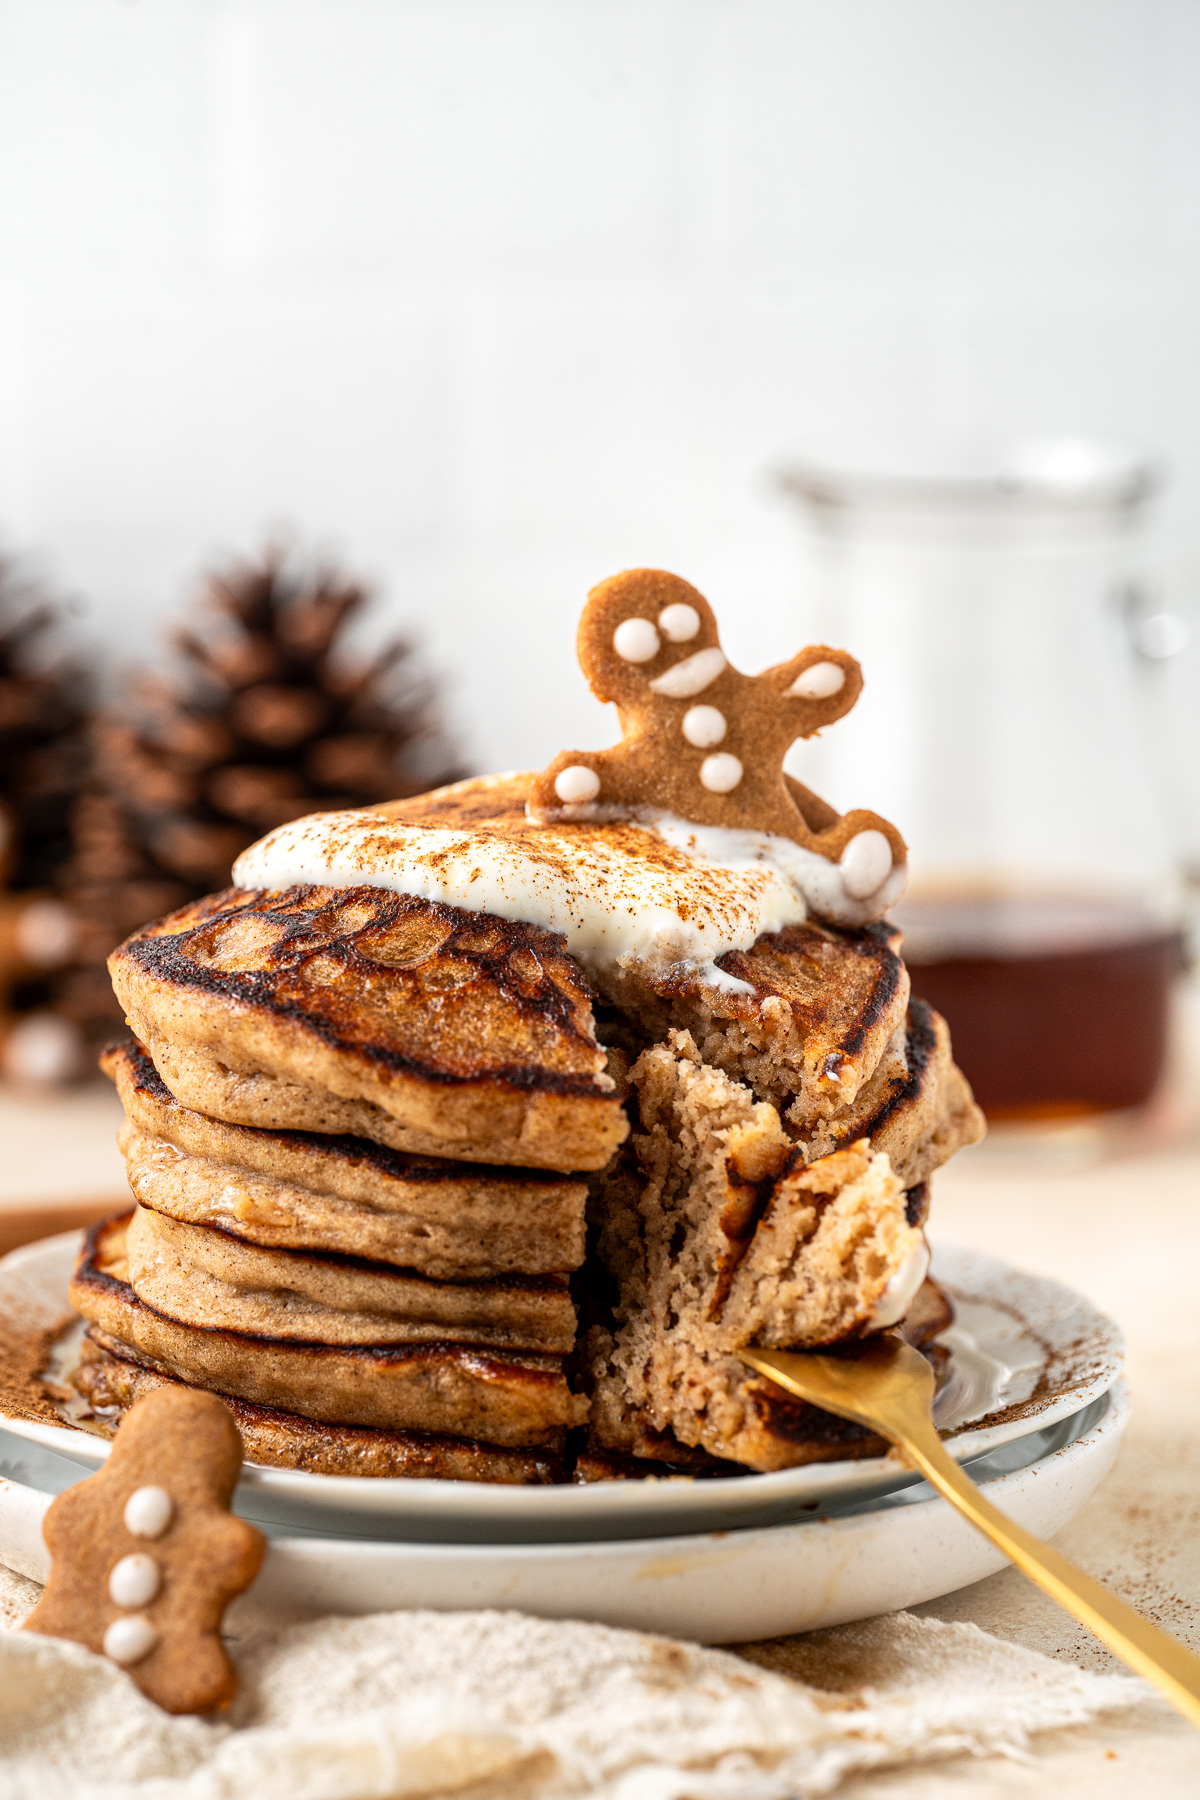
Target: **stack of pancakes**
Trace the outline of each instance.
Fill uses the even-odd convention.
[[[563,1371],[577,1332],[568,1276],[584,1261],[585,1172],[603,1167],[626,1132],[579,973],[545,932],[376,890],[308,889],[264,896],[231,891],[179,913],[133,938],[114,958],[114,982],[141,1043],[108,1054],[128,1114],[121,1137],[137,1211],[100,1232],[72,1290],[75,1307],[91,1322],[81,1379],[95,1404],[123,1404],[154,1378],[177,1378],[231,1397],[252,1457],[328,1471],[539,1481],[557,1478],[567,1430],[587,1412]]]
[[[766,1342],[826,1341],[867,1329],[914,1259],[930,1172],[981,1127],[939,1020],[909,999],[907,976],[887,927],[845,932],[813,922],[787,927],[707,968],[658,968],[632,960],[584,971],[554,931],[380,887],[303,886],[221,892],[135,934],[111,959],[112,979],[137,1039],[105,1057],[127,1112],[121,1138],[136,1210],[94,1232],[71,1291],[88,1327],[77,1383],[102,1418],[163,1380],[211,1388],[230,1400],[251,1460],[326,1472],[537,1482],[630,1471],[613,1459],[716,1457],[767,1468],[829,1455],[829,1437],[735,1382],[728,1431],[703,1415],[730,1406],[729,1350],[739,1328]],[[525,832],[523,783],[517,779],[474,795],[474,829]],[[372,811],[380,821],[463,819],[471,783],[447,794]],[[927,1335],[946,1319],[928,1287],[916,1307]],[[679,1268],[706,1270],[681,1299]]]

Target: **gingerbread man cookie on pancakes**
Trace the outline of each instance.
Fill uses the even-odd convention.
[[[906,859],[905,841],[893,825],[871,812],[856,809],[842,816],[782,770],[783,757],[796,739],[810,737],[851,710],[863,686],[859,663],[846,652],[817,644],[752,678],[734,669],[722,653],[714,614],[702,595],[681,578],[663,571],[639,568],[616,575],[590,591],[576,641],[581,668],[598,699],[617,704],[623,742],[601,752],[563,752],[532,782],[526,810],[535,822],[672,816],[698,824],[781,836],[839,866],[842,886],[856,901],[895,896]]]

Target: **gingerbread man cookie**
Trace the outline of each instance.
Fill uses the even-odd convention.
[[[230,1410],[214,1395],[182,1386],[158,1389],[137,1402],[122,1421],[107,1463],[98,1473],[56,1497],[42,1529],[52,1557],[51,1579],[23,1629],[78,1642],[124,1666],[141,1691],[171,1714],[207,1712],[227,1708],[236,1692],[237,1675],[220,1639],[220,1621],[229,1602],[253,1582],[266,1546],[262,1535],[228,1510],[242,1460],[242,1443]]]
[[[905,842],[895,827],[872,812],[856,810],[843,816],[783,772],[782,759],[796,738],[807,738],[848,713],[862,689],[859,663],[846,652],[817,644],[753,678],[734,670],[721,651],[715,618],[705,597],[683,580],[662,570],[638,569],[619,574],[590,591],[576,638],[580,664],[596,697],[617,705],[624,739],[608,751],[562,753],[532,782],[527,812],[537,822],[628,817],[665,812],[697,824],[747,829],[783,836],[841,866],[842,886],[857,901],[876,895],[906,860]]]

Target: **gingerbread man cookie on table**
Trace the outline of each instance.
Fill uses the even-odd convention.
[[[905,842],[894,826],[870,811],[856,810],[842,815],[782,771],[783,758],[795,739],[810,737],[851,710],[863,686],[860,665],[846,652],[817,644],[752,678],[731,667],[721,649],[715,617],[705,597],[680,578],[663,571],[637,568],[611,578],[590,591],[576,641],[580,664],[596,697],[618,707],[623,742],[603,752],[563,752],[531,784],[526,810],[536,822],[669,815],[700,825],[756,831],[783,837],[837,865],[845,892],[857,902],[896,897],[906,860]]]
[[[236,1692],[237,1674],[221,1642],[220,1625],[227,1604],[254,1581],[266,1547],[261,1533],[228,1511],[244,1450],[230,1410],[213,1394],[178,1385],[158,1389],[135,1403],[122,1421],[107,1462],[98,1473],[58,1495],[47,1512],[42,1531],[53,1560],[48,1585],[23,1629],[74,1641],[123,1665],[141,1691],[170,1713],[195,1713],[226,1709]]]

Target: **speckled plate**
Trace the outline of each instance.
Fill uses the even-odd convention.
[[[353,1615],[405,1608],[518,1610],[548,1618],[579,1618],[715,1643],[747,1641],[839,1624],[915,1605],[980,1580],[1004,1567],[1004,1555],[922,1482],[874,1500],[825,1507],[776,1526],[685,1535],[538,1543],[435,1543],[310,1535],[272,1526],[260,1579],[227,1615],[230,1631],[336,1614]],[[972,1461],[972,1474],[1000,1510],[1041,1537],[1054,1537],[1076,1514],[1112,1466],[1128,1416],[1126,1385],[1120,1381],[1079,1413],[1038,1429]],[[52,1495],[87,1473],[80,1464],[0,1431],[0,1563],[43,1581],[50,1566],[41,1526]]]
[[[239,1483],[238,1510],[259,1522],[306,1535],[435,1543],[541,1543],[640,1538],[773,1526],[903,1489],[917,1480],[893,1456],[813,1465],[770,1474],[702,1480],[678,1478],[527,1488],[464,1482],[336,1477],[247,1465]],[[965,1464],[1077,1414],[1109,1390],[1120,1374],[1123,1346],[1119,1328],[1075,1291],[1047,1278],[1024,1274],[993,1258],[941,1243],[934,1248],[933,1273],[955,1300],[956,1320],[939,1340],[950,1350],[949,1371],[938,1398],[937,1419],[954,1455]],[[74,1232],[24,1247],[0,1261],[0,1308],[21,1313],[32,1331],[61,1319],[79,1237]],[[0,1428],[78,1465],[96,1466],[108,1455],[109,1441],[70,1423],[57,1424],[0,1413]]]

